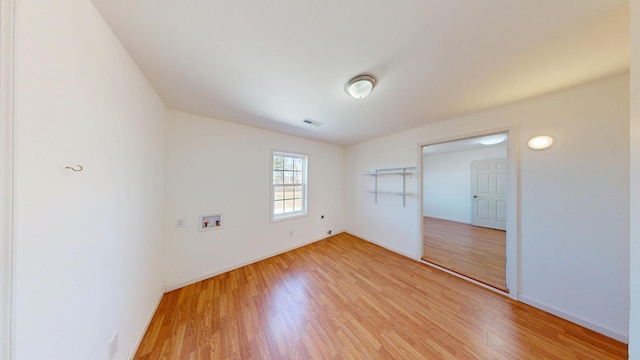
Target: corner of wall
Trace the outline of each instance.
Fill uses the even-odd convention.
[[[640,0],[631,0],[631,23],[630,27],[631,35],[630,85],[630,159],[629,163],[630,169],[630,240],[629,244],[630,288],[629,337],[629,359],[640,359],[640,185],[640,139]]]
[[[14,339],[12,328],[12,319],[13,307],[12,303],[13,271],[13,129],[14,116],[13,111],[14,81],[13,77],[14,43],[14,0],[3,0],[0,4],[0,195],[0,246],[0,359],[11,359]]]

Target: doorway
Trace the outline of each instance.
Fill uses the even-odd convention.
[[[509,185],[508,132],[492,134],[426,145],[422,149],[422,261],[502,292],[509,294],[507,260],[507,245],[509,190]]]

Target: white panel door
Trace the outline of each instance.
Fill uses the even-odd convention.
[[[506,230],[507,205],[508,191],[508,168],[506,159],[494,160],[473,161],[471,165],[472,225],[502,230]]]

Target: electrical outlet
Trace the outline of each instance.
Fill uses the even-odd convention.
[[[118,333],[116,333],[111,340],[108,345],[108,355],[109,355],[108,359],[114,359],[118,349]]]
[[[293,237],[293,230],[290,230],[289,232],[289,236],[292,237]]]
[[[185,226],[185,219],[183,218],[176,218],[175,224],[176,226],[176,228],[184,228]]]

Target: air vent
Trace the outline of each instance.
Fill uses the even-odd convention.
[[[307,124],[315,126],[319,126],[323,124],[323,123],[318,121],[307,118],[306,118],[302,121],[306,124]]]

